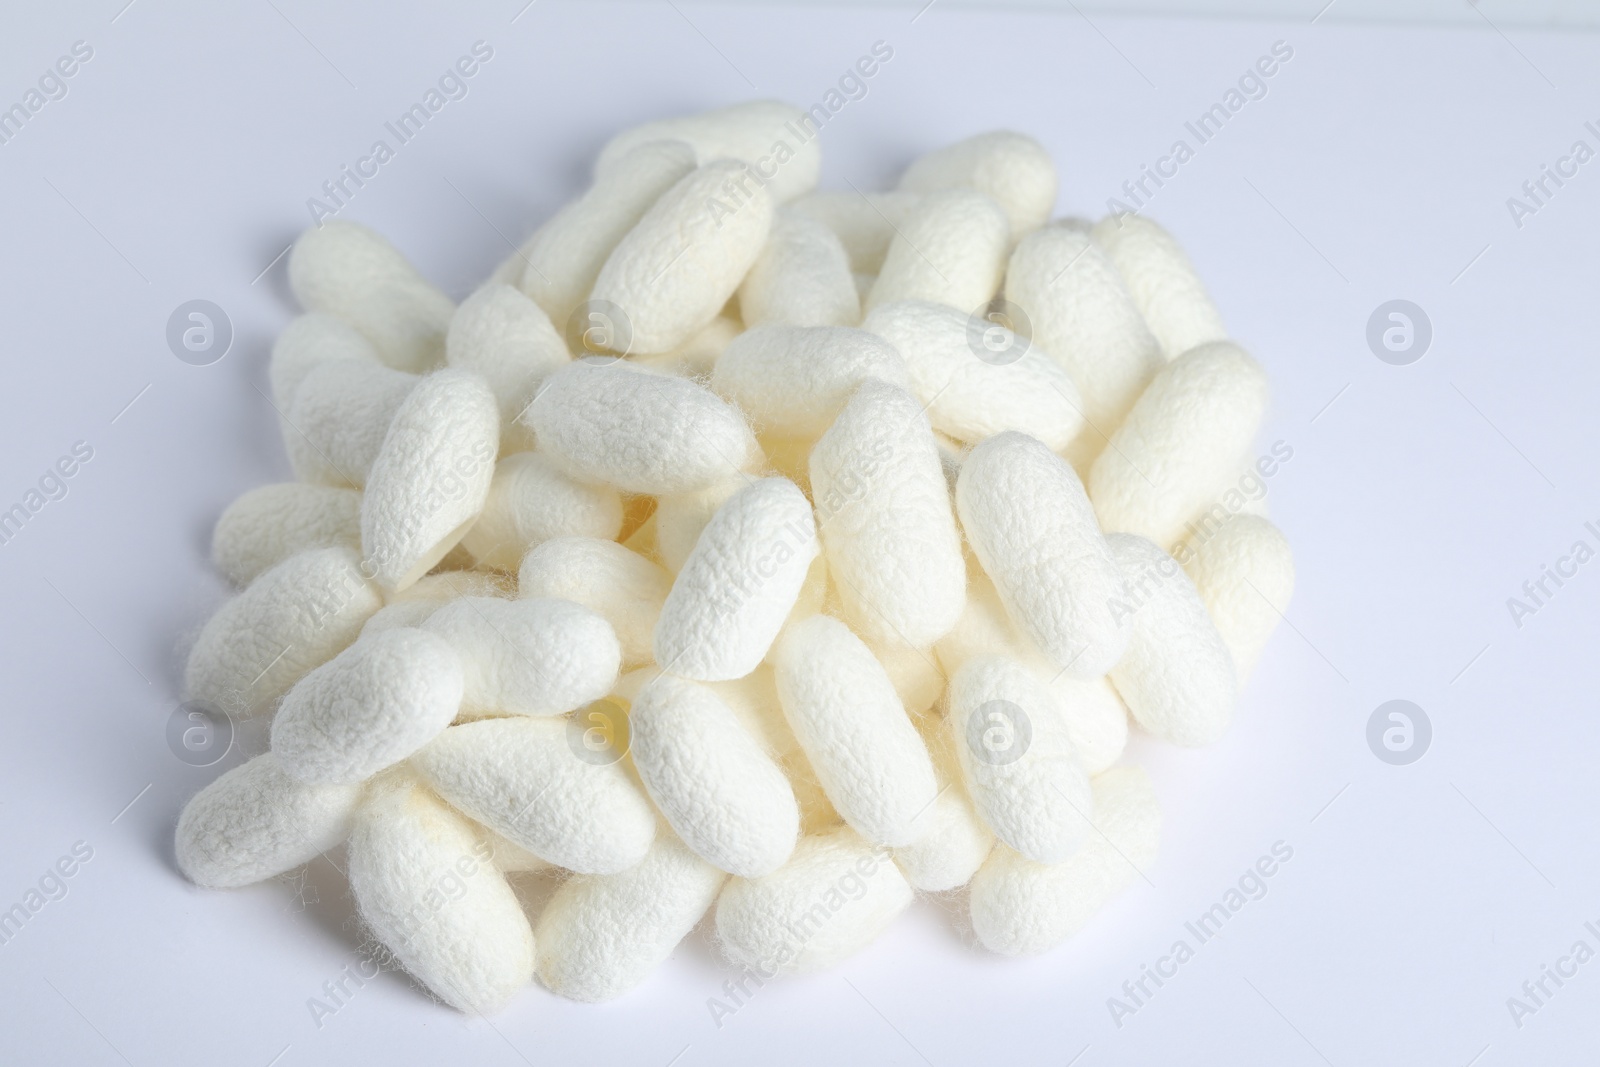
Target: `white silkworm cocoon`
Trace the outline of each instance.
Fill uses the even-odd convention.
[[[742,415],[710,391],[693,381],[645,369],[617,360],[603,361],[592,357],[578,360],[550,376],[522,418],[536,432],[540,448],[573,479],[610,485],[626,492],[655,495],[691,492],[708,487],[759,462],[759,448]]]
[[[761,251],[771,225],[773,206],[766,189],[749,184],[750,171],[743,163],[725,159],[704,164],[664,193],[609,255],[596,280],[589,299],[614,305],[620,314],[614,351],[645,354],[666,352],[684,343],[713,321],[734,293]]]
[[[703,682],[744,677],[761,662],[801,593],[812,561],[818,554],[816,527],[809,502],[795,485],[782,477],[757,480],[732,495],[707,523],[675,579],[662,610],[654,636],[655,660],[668,672]]]
[[[800,109],[780,101],[749,101],[712,111],[650,122],[619,133],[605,145],[596,164],[597,180],[601,181],[637,145],[666,138],[690,143],[701,163],[724,159],[740,160],[749,165],[753,180],[764,184],[774,202],[784,203],[810,191],[817,183],[820,167],[820,145],[814,123]]]
[[[188,801],[179,819],[174,843],[179,870],[195,884],[210,888],[233,888],[269,879],[301,865],[343,841],[361,794],[361,785],[308,785],[287,774],[270,751],[226,772]]]
[[[788,209],[791,214],[806,217],[822,223],[838,236],[846,252],[854,275],[874,278],[882,266],[897,229],[902,226],[921,199],[920,195],[906,192],[816,191],[796,200]],[[858,283],[858,296],[865,296]]]
[[[842,820],[828,798],[814,770],[785,718],[777,693],[772,667],[765,663],[745,677],[731,681],[707,683],[737,716],[750,735],[777,761],[787,777],[800,811],[802,834],[820,833],[842,824]]]
[[[299,551],[329,547],[360,548],[360,493],[353,489],[300,483],[281,483],[257,487],[244,493],[226,508],[213,528],[212,555],[217,568],[237,586],[247,585],[259,574]]]
[[[421,378],[417,376],[364,360],[343,359],[324,362],[310,369],[300,384],[281,427],[291,465],[300,481],[329,485],[363,487],[394,417]]]
[[[774,221],[767,242],[739,288],[740,317],[747,326],[776,323],[804,326],[854,326],[860,321],[861,310],[848,256],[838,236],[824,224],[809,217],[783,212]]]
[[[269,362],[269,380],[274,403],[280,412],[288,412],[292,407],[294,396],[300,384],[311,370],[325,362],[346,359],[373,364],[380,363],[380,356],[370,341],[351,325],[332,315],[320,312],[309,312],[295,318],[282,331],[274,343]]]
[[[867,311],[884,304],[902,300],[921,300],[946,304],[972,314],[985,306],[1000,288],[1009,247],[1009,223],[1003,210],[989,197],[975,190],[956,188],[926,194],[909,213],[893,239],[865,305]]]
[[[965,785],[978,814],[1000,840],[1024,855],[1045,863],[1060,862],[1077,850],[1089,834],[1093,808],[1088,776],[1080,763],[1061,714],[1043,683],[1018,662],[1000,657],[982,657],[970,661],[952,677],[947,694],[947,725]]]
[[[1087,482],[1100,524],[1107,531],[1135,533],[1169,549],[1183,536],[1185,525],[1231,487],[1266,412],[1269,388],[1262,368],[1239,347],[1226,341],[1194,348],[1163,367],[1138,400],[1108,446],[1095,461]]]
[[[904,361],[911,392],[927,407],[928,420],[935,429],[961,442],[975,442],[1006,430],[1016,430],[1037,438],[1053,450],[1063,449],[1083,427],[1082,400],[1071,377],[1052,357],[1002,324],[976,320],[964,310],[917,300],[878,305],[865,320],[861,327],[883,337],[898,350]]]
[[[452,806],[519,846],[553,864],[580,873],[612,873],[628,869],[645,858],[656,833],[656,816],[646,797],[618,762],[604,762],[612,754],[595,755],[573,739],[582,729],[569,719],[517,717],[478,720],[450,727],[412,757],[411,764]]]
[[[271,746],[282,767],[292,776],[311,784],[351,784],[360,782],[413,754],[452,723],[460,706],[464,678],[460,660],[445,639],[419,629],[399,628],[365,637],[301,679],[284,698],[271,726]]]
[[[1242,514],[1232,517],[1207,539],[1189,542],[1177,555],[1187,557],[1185,567],[1231,653],[1240,682],[1249,675],[1266,642],[1287,610],[1296,580],[1292,553],[1284,534],[1264,518]]]
[[[768,874],[789,859],[799,832],[799,811],[791,788],[781,769],[746,730],[735,713],[709,686],[660,673],[637,694],[630,712],[631,756],[648,793],[686,846],[714,867],[746,878]]]
[[[1041,662],[1035,673],[1045,684],[1059,711],[1079,761],[1086,773],[1092,776],[1101,774],[1115,764],[1125,749],[1129,734],[1129,713],[1124,701],[1109,680],[1105,677],[1089,680],[1074,679]]]
[[[1073,676],[1086,679],[1102,676],[1119,660],[1128,640],[1127,620],[1113,615],[1109,601],[1122,591],[1122,579],[1079,480],[1071,467],[1038,441],[1013,431],[987,439],[967,455],[957,482],[956,502],[967,540],[994,586],[1011,619],[1046,657]]]
[[[965,603],[965,562],[937,447],[919,403],[903,389],[871,379],[859,387],[810,455],[811,484],[820,520],[819,527],[845,615],[857,631],[873,640],[927,649],[956,623]]]
[[[510,284],[483,288],[463,301],[451,321],[446,341],[446,362],[450,366],[480,374],[495,395],[502,429],[511,429],[545,377],[571,361],[564,342],[543,309]]]
[[[190,653],[185,672],[185,687],[190,697],[233,715],[249,715],[271,704],[309,671],[331,659],[356,639],[365,621],[383,606],[379,590],[365,578],[358,554],[347,548],[327,548],[298,553],[266,571],[213,615],[202,629]]]
[[[1226,340],[1229,335],[1214,304],[1182,248],[1160,225],[1141,215],[1127,213],[1104,218],[1093,227],[1093,236],[1115,266],[1136,305],[1169,361],[1199,345]]]
[[[944,892],[967,884],[992,849],[996,837],[978,815],[961,781],[961,774],[948,729],[937,715],[919,717],[918,727],[934,761],[940,786],[936,801],[915,821],[916,836],[910,844],[894,849],[894,861],[913,887],[923,892]]]
[[[519,452],[504,456],[497,462],[482,512],[460,542],[480,566],[509,571],[515,569],[530,548],[551,539],[561,537],[589,537],[610,540],[617,538],[624,522],[621,495],[611,487],[572,479],[547,456],[538,452]]]
[[[753,327],[735,338],[718,359],[710,381],[712,389],[738,406],[764,432],[813,439],[827,429],[858,385],[872,378],[902,387],[907,386],[906,365],[892,344],[864,330],[841,326],[802,326],[773,324]]]
[[[832,803],[846,821],[868,840],[891,846],[908,844],[916,836],[915,819],[938,795],[934,770],[928,752],[902,705],[890,679],[865,644],[837,619],[819,615],[790,624],[782,635],[774,654],[775,681],[785,716]]]
[[[446,369],[427,376],[416,386],[396,413],[368,478],[362,504],[362,545],[367,558],[374,563],[378,583],[388,590],[402,589],[418,580],[458,544],[484,506],[493,476],[499,439],[499,418],[494,396],[482,378],[468,371]]]
[[[530,550],[521,563],[517,586],[520,597],[549,597],[570,601],[586,607],[608,621],[615,633],[625,668],[651,662],[653,632],[673,579],[663,567],[613,541],[589,537],[563,537],[544,541]]]
[[[1055,165],[1042,145],[1036,139],[1017,132],[999,130],[982,133],[934,150],[916,159],[903,174],[897,188],[911,193],[928,193],[961,186],[985,193],[1001,206],[1009,221],[1012,242],[1044,223],[1053,209],[1058,189]]]
[[[329,220],[305,231],[295,243],[288,259],[288,278],[293,293],[304,309],[332,314],[355,327],[372,342],[386,363],[400,370],[423,373],[436,367],[444,355],[444,339],[456,305],[423,277],[387,240],[368,228],[343,220]]]

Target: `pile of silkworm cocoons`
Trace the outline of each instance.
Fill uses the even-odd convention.
[[[819,146],[799,108],[757,101],[630,129],[606,144],[587,191],[554,215],[458,306],[370,229],[333,219],[299,237],[288,260],[289,285],[305,312],[286,326],[270,354],[270,390],[296,480],[247,491],[216,522],[213,558],[239,590],[199,631],[186,660],[186,696],[235,718],[271,715],[268,750],[224,773],[188,802],[175,829],[178,866],[198,886],[236,887],[282,875],[339,846],[367,945],[454,1009],[489,1014],[534,982],[581,1002],[612,999],[639,985],[701,923],[734,967],[766,978],[827,968],[870,943],[922,893],[939,897],[975,941],[1001,955],[1037,954],[1063,943],[1155,859],[1161,818],[1148,776],[1120,760],[1132,728],[1181,747],[1210,744],[1228,730],[1239,688],[1289,601],[1295,572],[1284,536],[1234,489],[1249,472],[1268,393],[1263,369],[1231,340],[1188,259],[1167,232],[1141,215],[1053,220],[1057,171],[1038,141],[1016,132],[986,132],[917,158],[888,193],[817,191]],[[554,892],[532,915],[530,877]]]

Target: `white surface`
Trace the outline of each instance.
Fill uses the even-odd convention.
[[[1097,18],[1044,14],[760,9],[648,6],[486,5],[445,13],[349,12],[294,0],[231,9],[144,0],[121,14],[34,7],[0,41],[0,95],[16,96],[77,38],[96,56],[0,155],[6,388],[0,394],[0,495],[8,506],[80,438],[96,455],[0,554],[8,734],[0,755],[0,906],[10,905],[80,839],[95,856],[0,952],[0,1063],[70,1064],[471,1063],[1068,1063],[1481,1064],[1571,1064],[1600,1040],[1600,962],[1591,962],[1518,1030],[1505,1001],[1600,921],[1595,849],[1599,564],[1590,564],[1519,630],[1503,602],[1598,520],[1593,455],[1595,258],[1600,162],[1592,162],[1518,231],[1504,200],[1585,132],[1600,81],[1594,37]],[[355,959],[359,941],[337,871],[319,862],[304,885],[204,893],[173,872],[170,837],[180,803],[218,772],[182,766],[165,746],[184,638],[225,595],[206,561],[209,525],[235,495],[288,474],[264,392],[269,341],[291,314],[281,262],[255,280],[308,219],[303,202],[480,37],[496,49],[465,100],[451,104],[356,197],[348,216],[377,226],[457,298],[583,182],[586,162],[613,129],[642,119],[763,94],[811,104],[880,37],[896,55],[825,130],[825,183],[881,186],[917,151],[993,125],[1035,132],[1061,161],[1063,211],[1093,213],[1280,37],[1295,58],[1160,194],[1150,210],[1184,239],[1235,333],[1270,369],[1276,402],[1263,443],[1290,441],[1295,457],[1270,481],[1272,510],[1297,550],[1301,585],[1224,742],[1200,752],[1139,745],[1167,813],[1161,860],[1074,942],[1039,960],[999,960],[964,945],[960,917],[926,902],[839,971],[765,988],[719,1029],[706,1008],[730,973],[697,935],[643,989],[603,1008],[563,1002],[534,987],[492,1023],[458,1018],[387,972],[318,1028],[306,1003]],[[1295,856],[1139,1013],[1115,1027],[1105,1004],[1279,839]],[[171,309],[196,296],[221,303],[237,329],[232,352],[209,368],[179,363],[162,339]],[[1394,296],[1421,303],[1436,328],[1427,358],[1407,368],[1379,363],[1363,342],[1368,314]],[[1363,739],[1369,713],[1396,696],[1424,705],[1436,728],[1432,750],[1408,768],[1379,763]]]

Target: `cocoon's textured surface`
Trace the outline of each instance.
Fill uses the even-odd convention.
[[[1043,684],[1015,661],[984,656],[970,661],[952,677],[947,697],[948,727],[964,780],[977,812],[999,839],[1022,854],[1043,863],[1061,862],[1077,850],[1091,831],[1093,808],[1088,776],[1080,764],[1060,712]]]
[[[272,567],[224,605],[205,624],[191,650],[185,670],[185,688],[189,696],[231,714],[248,715],[270,704],[313,668],[332,658],[356,639],[365,621],[383,605],[378,589],[364,578],[358,554],[346,548],[328,548],[299,553]]]
[[[367,636],[304,677],[286,695],[271,725],[271,746],[282,767],[295,778],[314,784],[356,784],[411,755],[448,726],[460,707],[463,684],[460,660],[445,639],[419,629],[399,628]]]
[[[810,455],[812,493],[820,518],[819,529],[845,615],[857,631],[871,639],[925,649],[955,625],[964,607],[966,574],[961,545],[937,448],[920,404],[901,388],[869,379],[858,388]]]
[[[402,627],[421,627],[426,619],[447,602],[460,597],[472,596],[505,598],[511,595],[504,575],[474,571],[446,570],[428,575],[406,589],[389,597],[385,606],[368,619],[361,631],[362,637]]]
[[[674,574],[681,570],[704,528],[718,509],[736,492],[748,483],[743,476],[734,476],[697,491],[660,496],[655,514],[656,544],[663,564]]]
[[[946,304],[970,313],[984,307],[1000,288],[1009,244],[1009,223],[1003,210],[989,197],[972,189],[947,189],[925,195],[907,215],[895,234],[864,307],[869,311],[882,304],[903,300],[922,300]]]
[[[921,195],[900,191],[878,192],[834,191],[828,190],[812,192],[796,200],[788,209],[791,214],[806,217],[822,223],[838,236],[847,253],[853,274],[874,277],[882,266],[897,228],[902,227],[912,211],[921,201]],[[863,293],[858,282],[858,295]]]
[[[1186,569],[1233,658],[1240,681],[1249,675],[1266,642],[1287,610],[1294,589],[1295,575],[1292,553],[1284,535],[1266,519],[1242,514],[1229,519],[1210,537],[1189,542]]]
[[[450,601],[427,618],[424,628],[445,638],[461,659],[464,673],[463,709],[540,716],[559,715],[607,695],[618,675],[621,654],[614,631],[602,617],[579,605],[560,599],[534,598],[512,600],[472,596]]]
[[[348,874],[361,918],[403,967],[434,994],[459,1011],[485,1014],[495,1012],[534,977],[534,942],[530,925],[513,891],[493,864],[493,849],[478,829],[451,810],[409,776],[397,775],[375,784],[356,821],[349,845]]]
[[[1011,619],[1050,660],[1073,676],[1086,679],[1101,676],[1120,658],[1128,638],[1128,623],[1111,612],[1108,602],[1122,591],[1122,580],[1079,479],[1069,466],[1037,440],[1009,431],[978,444],[963,461],[955,496],[966,538],[993,584]]]
[[[1161,815],[1147,775],[1136,767],[1109,771],[1094,780],[1095,828],[1082,849],[1062,863],[1047,866],[1028,859],[999,844],[973,878],[970,894],[970,912],[976,937],[990,950],[1007,955],[1036,954],[1051,949],[1080,930],[1107,901],[1134,882],[1155,859],[1159,842]]]
[[[909,906],[915,894],[885,849],[875,848],[846,826],[823,835],[803,837],[787,865],[758,879],[731,878],[718,897],[715,916],[717,934],[728,957],[765,978],[781,973],[810,973],[831,966],[867,946]]]
[[[1149,328],[1158,339],[1167,359],[1172,359],[1201,344],[1227,340],[1227,331],[1201,280],[1176,240],[1156,223],[1140,215],[1129,213],[1102,218],[1093,228],[1093,239],[1107,252]]]
[[[962,442],[975,442],[1005,430],[1016,430],[1036,437],[1053,450],[1063,449],[1083,426],[1082,401],[1073,380],[1052,357],[1003,326],[989,322],[980,330],[969,313],[952,307],[920,301],[904,301],[878,305],[861,326],[885,338],[900,352],[905,364],[910,390],[925,407],[933,428]]]
[[[579,604],[604,618],[614,630],[624,665],[633,666],[651,662],[653,632],[672,581],[671,575],[661,566],[613,541],[584,537],[563,537],[542,542],[525,555],[519,571],[518,590],[520,596],[557,598]]]
[[[573,875],[556,891],[539,916],[537,930],[539,979],[552,991],[575,1000],[595,1002],[613,999],[641,984],[690,932],[713,903],[727,876],[695,855],[666,830],[660,830],[646,858],[628,870],[608,875]]]
[[[217,568],[236,585],[245,586],[259,574],[297,552],[326,547],[360,548],[360,493],[352,489],[299,483],[281,483],[257,487],[244,493],[225,509],[214,527],[211,552]]]
[[[615,539],[622,529],[623,509],[620,495],[612,487],[576,480],[563,473],[549,457],[537,452],[519,452],[505,456],[497,462],[482,512],[460,542],[481,566],[505,570],[516,569],[529,548],[552,538],[572,536]]]
[[[792,623],[783,634],[774,653],[775,681],[785,716],[835,808],[864,838],[885,845],[906,845],[916,836],[915,819],[937,795],[934,769],[927,750],[901,704],[890,679],[865,644],[837,619],[819,615]]]
[[[761,662],[801,592],[812,560],[818,555],[816,529],[809,502],[793,483],[777,477],[755,481],[732,495],[710,519],[676,577],[661,612],[654,636],[655,660],[667,672],[702,681],[726,680],[745,676]]]
[[[282,425],[286,450],[296,475],[301,481],[358,488],[364,485],[394,417],[420,378],[376,363],[343,359],[327,361],[312,368],[300,382]]]
[[[745,729],[783,769],[800,810],[802,832],[808,834],[820,833],[842,823],[785,717],[778,697],[772,667],[764,664],[743,678],[722,682],[706,683],[738,717]]]
[[[175,842],[176,861],[183,874],[198,885],[213,888],[232,888],[264,880],[298,867],[343,841],[362,791],[361,785],[308,785],[288,775],[270,751],[224,773],[187,802],[179,818]]]
[[[1040,664],[1044,668],[1035,674],[1043,681],[1061,715],[1080,764],[1090,776],[1101,774],[1117,762],[1126,746],[1129,734],[1129,712],[1121,697],[1107,678],[1080,680],[1061,673],[1047,664]]]
[[[1184,746],[1207,745],[1222,736],[1231,720],[1238,691],[1233,658],[1191,580],[1175,560],[1147,539],[1125,534],[1111,534],[1108,541],[1128,583],[1127,594],[1117,601],[1117,610],[1131,620],[1129,645],[1123,659],[1110,671],[1110,678],[1141,728],[1162,739]]]
[[[1264,416],[1268,399],[1268,386],[1260,366],[1237,345],[1223,341],[1194,348],[1165,366],[1141,395],[1107,448],[1097,457],[1086,484],[1103,529],[1138,534],[1170,549],[1184,534],[1186,524],[1224,493],[1235,479]]]
[[[618,763],[590,762],[579,757],[571,742],[572,725],[566,719],[511,717],[477,721],[450,727],[412,757],[411,765],[455,808],[548,862],[581,873],[615,873],[643,860],[655,835],[656,817],[646,797]]]
[[[403,589],[423,576],[459,542],[484,505],[493,475],[499,439],[499,419],[494,397],[482,378],[467,371],[445,370],[428,376],[412,391],[394,417],[368,479],[362,505],[362,544],[366,557],[374,563],[377,582],[387,590]]]
[[[596,279],[590,299],[606,301],[621,309],[629,331],[628,352],[644,354],[665,352],[685,342],[710,323],[735,292],[765,243],[772,219],[773,201],[764,187],[738,183],[746,176],[746,165],[728,158],[703,164],[664,193],[614,249]]]
[[[768,873],[789,859],[799,832],[799,810],[785,775],[743,726],[738,717],[709,686],[661,673],[643,687],[633,702],[630,718],[633,762],[652,799],[686,846],[715,867],[748,878]]]
[[[537,434],[540,448],[576,480],[604,483],[628,492],[656,495],[702,490],[755,463],[759,455],[754,437],[740,413],[697,383],[622,362],[589,358],[578,360],[550,377],[522,418]]]
[[[496,399],[502,429],[508,429],[531,400],[543,378],[570,361],[565,343],[542,308],[517,289],[504,284],[484,287],[464,301],[452,318],[446,340],[446,360],[450,366],[477,373],[487,382]]]
[[[295,393],[307,374],[322,363],[344,359],[373,364],[380,363],[379,353],[369,340],[354,327],[333,315],[313,311],[296,317],[280,333],[272,348],[268,371],[273,400],[280,412],[287,413],[292,407]]]
[[[737,405],[763,431],[814,438],[828,427],[857,386],[870,378],[904,387],[907,383],[905,365],[895,347],[867,331],[841,326],[796,326],[772,324],[749,329],[732,341],[718,359],[711,380],[711,388]]]
[[[739,288],[739,310],[746,326],[774,323],[808,326],[855,326],[861,318],[860,304],[846,251],[838,236],[823,223],[809,217],[782,212],[774,219],[767,242]]]
[[[1013,131],[999,130],[979,134],[931,151],[913,161],[901,177],[898,188],[912,193],[927,193],[954,187],[972,188],[990,196],[1007,213],[1012,241],[1044,223],[1054,207],[1057,190],[1056,168],[1047,152],[1034,138]]]
[[[446,295],[426,281],[394,247],[372,230],[351,222],[333,219],[305,231],[290,251],[287,268],[290,287],[305,310],[331,313],[355,327],[374,344],[384,361],[401,370],[421,372],[433,369],[444,355],[444,338],[456,306]]]

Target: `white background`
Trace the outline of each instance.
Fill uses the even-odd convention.
[[[77,1065],[406,1063],[781,1064],[1570,1064],[1600,1049],[1600,961],[1591,962],[1519,1029],[1505,1001],[1599,922],[1596,561],[1517,629],[1504,603],[1600,518],[1595,460],[1598,160],[1517,229],[1505,201],[1600,119],[1597,38],[1509,31],[1146,19],[1044,12],[756,7],[478,3],[437,10],[259,0],[229,6],[110,0],[92,5],[30,6],[0,36],[0,97],[9,103],[77,39],[95,56],[0,154],[1,507],[9,506],[80,439],[95,456],[0,554],[6,735],[0,747],[0,909],[20,899],[79,840],[94,856],[0,953],[0,1063]],[[1279,39],[1295,56],[1148,207],[1186,242],[1235,334],[1270,370],[1276,402],[1261,442],[1288,441],[1295,455],[1270,482],[1271,509],[1297,550],[1300,587],[1224,741],[1203,752],[1136,744],[1166,810],[1162,856],[1141,881],[1065,947],[1037,960],[1001,960],[968,945],[957,902],[921,902],[874,946],[831,973],[769,986],[719,1029],[705,1006],[730,973],[698,932],[643,988],[605,1007],[573,1005],[532,987],[492,1021],[462,1019],[387,972],[318,1028],[306,1002],[357,957],[361,937],[336,869],[320,861],[305,879],[225,893],[197,891],[174,872],[170,835],[182,801],[227,766],[187,768],[166,747],[185,640],[227,593],[207,562],[210,523],[232,497],[289,473],[263,392],[269,342],[293,313],[278,255],[309,219],[304,202],[480,38],[495,57],[345,211],[384,232],[451,295],[464,296],[524,234],[583,186],[588,160],[611,131],[643,119],[765,95],[811,105],[880,38],[895,56],[824,131],[825,185],[882,186],[918,151],[990,127],[1032,132],[1059,160],[1062,212],[1094,214]],[[1105,1004],[1279,840],[1294,854],[1254,900],[1119,1029]],[[224,306],[237,332],[230,354],[207,368],[180,363],[163,340],[170,311],[197,296]],[[1425,308],[1436,336],[1421,362],[1398,368],[1376,360],[1363,338],[1373,308],[1399,296]],[[1436,736],[1420,763],[1389,767],[1366,747],[1367,717],[1393,697],[1425,707]]]

